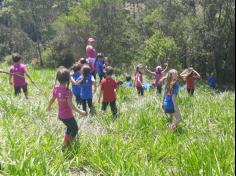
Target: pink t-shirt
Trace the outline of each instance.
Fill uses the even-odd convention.
[[[142,77],[142,73],[138,72],[137,72],[135,76],[135,80],[134,84],[135,82],[135,87],[142,87],[143,78]],[[140,80],[140,81],[139,82],[139,80]]]
[[[96,58],[97,54],[96,51],[92,45],[87,45],[86,49],[86,53],[88,58]]]
[[[10,71],[10,73],[17,74],[17,75],[13,75],[13,82],[14,86],[24,86],[26,85],[26,81],[24,75],[25,77],[26,70],[26,66],[23,64],[13,64],[15,65],[11,66]],[[18,75],[22,75],[20,76],[16,76]]]
[[[52,91],[52,95],[55,99],[56,97],[58,101],[58,117],[61,119],[69,119],[73,118],[73,116],[72,109],[70,108],[67,100],[69,99],[67,98],[72,98],[72,94],[71,90],[65,87],[54,87],[54,89]]]

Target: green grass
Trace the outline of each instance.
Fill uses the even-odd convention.
[[[45,111],[55,79],[55,71],[47,70],[30,70],[39,87],[45,91],[39,91],[33,85],[29,83],[30,99],[26,102],[23,96],[15,98],[13,94],[13,90],[7,83],[7,76],[1,74],[0,81],[0,156],[1,168],[0,175],[43,175],[106,175],[148,176],[171,175],[181,176],[216,175],[221,176],[234,175],[235,171],[234,151],[235,147],[235,115],[235,92],[215,92],[203,86],[199,86],[194,97],[188,97],[182,89],[179,94],[178,103],[182,114],[183,120],[174,133],[167,128],[168,120],[161,108],[161,97],[155,96],[154,91],[145,92],[145,98],[137,99],[136,90],[120,89],[118,93],[118,104],[120,115],[116,120],[112,118],[110,110],[105,115],[98,112],[96,116],[77,120],[80,127],[80,133],[76,141],[70,150],[63,150],[64,125],[56,117],[57,104],[51,113]],[[97,111],[100,106],[96,104]],[[97,102],[96,96],[94,102]]]

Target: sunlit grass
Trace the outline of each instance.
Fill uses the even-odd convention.
[[[177,100],[183,116],[183,120],[174,133],[167,128],[168,120],[161,107],[162,97],[155,95],[155,91],[145,92],[145,97],[139,100],[135,90],[121,88],[118,93],[119,118],[114,119],[108,107],[107,115],[99,112],[100,106],[96,102],[97,116],[81,119],[77,119],[80,129],[79,137],[70,149],[63,149],[63,141],[64,125],[56,118],[56,105],[51,113],[47,113],[45,109],[55,81],[55,73],[51,70],[30,70],[40,90],[29,83],[29,93],[30,97],[27,102],[23,96],[15,98],[12,89],[7,83],[7,76],[1,74],[0,81],[0,159],[2,166],[0,173],[6,175],[77,175],[86,173],[92,175],[151,175],[234,175],[235,162],[234,157],[235,139],[234,141],[235,122],[234,118],[235,92],[228,92],[218,93],[203,86],[199,86],[194,97],[190,97],[181,89]]]

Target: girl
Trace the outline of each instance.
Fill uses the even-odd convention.
[[[135,78],[134,81],[134,85],[136,88],[139,96],[143,96],[144,94],[143,81],[142,66],[140,63],[136,68]]]
[[[78,86],[79,84],[81,88],[80,96],[81,96],[83,110],[86,112],[87,112],[87,103],[90,109],[91,114],[94,114],[95,112],[95,110],[92,103],[93,95],[92,87],[94,86],[94,93],[96,92],[97,86],[96,88],[96,83],[94,77],[89,73],[91,73],[91,69],[90,69],[89,65],[84,65],[82,68],[82,74],[80,78],[77,82]]]
[[[87,60],[91,70],[91,74],[95,77],[96,77],[95,68],[95,64],[97,53],[94,47],[95,42],[94,38],[89,38],[88,41],[88,45],[86,47]]]
[[[27,69],[25,65],[20,63],[22,58],[19,53],[14,53],[12,57],[14,63],[15,64],[10,67],[10,73],[11,73],[9,77],[9,84],[14,86],[15,95],[17,96],[21,93],[21,89],[22,89],[25,95],[26,99],[28,99],[28,92],[27,83],[25,79],[25,75],[29,78],[32,83],[34,84],[34,82],[31,77],[28,73]]]
[[[157,89],[157,95],[158,93],[161,94],[162,90],[162,83],[160,81],[163,76],[167,70],[168,69],[168,65],[166,62],[165,67],[164,71],[161,66],[157,66],[156,69],[156,71],[154,72],[150,71],[146,66],[146,70],[155,77],[154,85]]]
[[[72,87],[72,91],[76,99],[77,106],[80,106],[82,103],[80,95],[81,91],[81,89],[79,85],[78,86],[76,81],[80,78],[81,74],[80,73],[81,69],[81,65],[79,64],[75,64],[72,68],[73,72],[74,72],[71,76]]]
[[[67,129],[64,138],[64,142],[65,146],[69,145],[73,140],[76,136],[78,132],[78,126],[76,121],[72,112],[72,110],[77,112],[82,115],[86,115],[86,112],[76,108],[73,104],[72,101],[72,93],[69,88],[70,78],[70,71],[65,68],[62,67],[58,70],[56,78],[57,82],[59,82],[59,85],[54,87],[52,91],[52,97],[48,104],[47,111],[50,111],[52,105],[55,101],[57,98],[58,104],[58,118],[66,125]]]
[[[109,57],[105,57],[104,60],[104,64],[103,68],[104,70],[104,74],[106,72],[106,68],[109,66],[111,66],[111,59]]]
[[[208,77],[208,86],[209,84],[210,88],[215,89],[216,87],[216,77],[213,71]]]
[[[192,66],[190,66],[190,67],[184,70],[180,75],[186,82],[187,88],[187,92],[188,92],[190,96],[193,96],[194,95],[195,87],[195,80],[199,79],[200,78],[200,74],[196,71],[194,70]]]
[[[104,55],[102,53],[98,53],[97,58],[95,64],[96,68],[96,72],[98,75],[100,79],[100,83],[105,76],[104,69],[104,67],[103,69],[104,63]]]
[[[166,114],[170,114],[168,115],[173,116],[177,119],[168,126],[173,130],[176,129],[177,124],[181,121],[181,116],[180,111],[176,104],[176,98],[178,94],[178,91],[179,87],[178,83],[176,83],[178,76],[178,72],[175,70],[173,69],[169,71],[166,76],[161,79],[161,83],[162,82],[165,80],[166,80],[165,91],[163,103],[163,108]]]

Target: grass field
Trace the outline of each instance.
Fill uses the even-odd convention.
[[[80,130],[78,137],[70,150],[63,150],[64,125],[57,118],[57,104],[54,105],[53,111],[49,113],[45,111],[50,95],[50,91],[54,83],[55,75],[54,71],[48,70],[30,70],[34,79],[42,90],[37,90],[33,85],[29,83],[30,99],[26,102],[23,96],[15,98],[13,94],[13,89],[8,85],[7,76],[1,74],[0,79],[0,158],[1,166],[0,175],[17,175],[22,176],[35,175],[39,176],[60,175],[82,176],[87,175],[99,175],[152,176],[172,175],[180,176],[196,176],[200,175],[215,176],[227,176],[235,174],[235,162],[234,158],[235,144],[235,92],[229,92],[217,93],[203,86],[199,86],[194,97],[188,97],[182,89],[179,94],[178,103],[182,114],[183,120],[175,132],[167,129],[168,120],[161,108],[161,97],[156,96],[153,91],[145,92],[145,98],[137,99],[136,90],[120,89],[118,93],[118,106],[120,113],[117,119],[112,119],[110,109],[106,115],[99,112],[100,106],[96,103],[97,114],[96,116],[79,119],[78,114],[76,117]],[[97,102],[97,95],[93,101]]]

